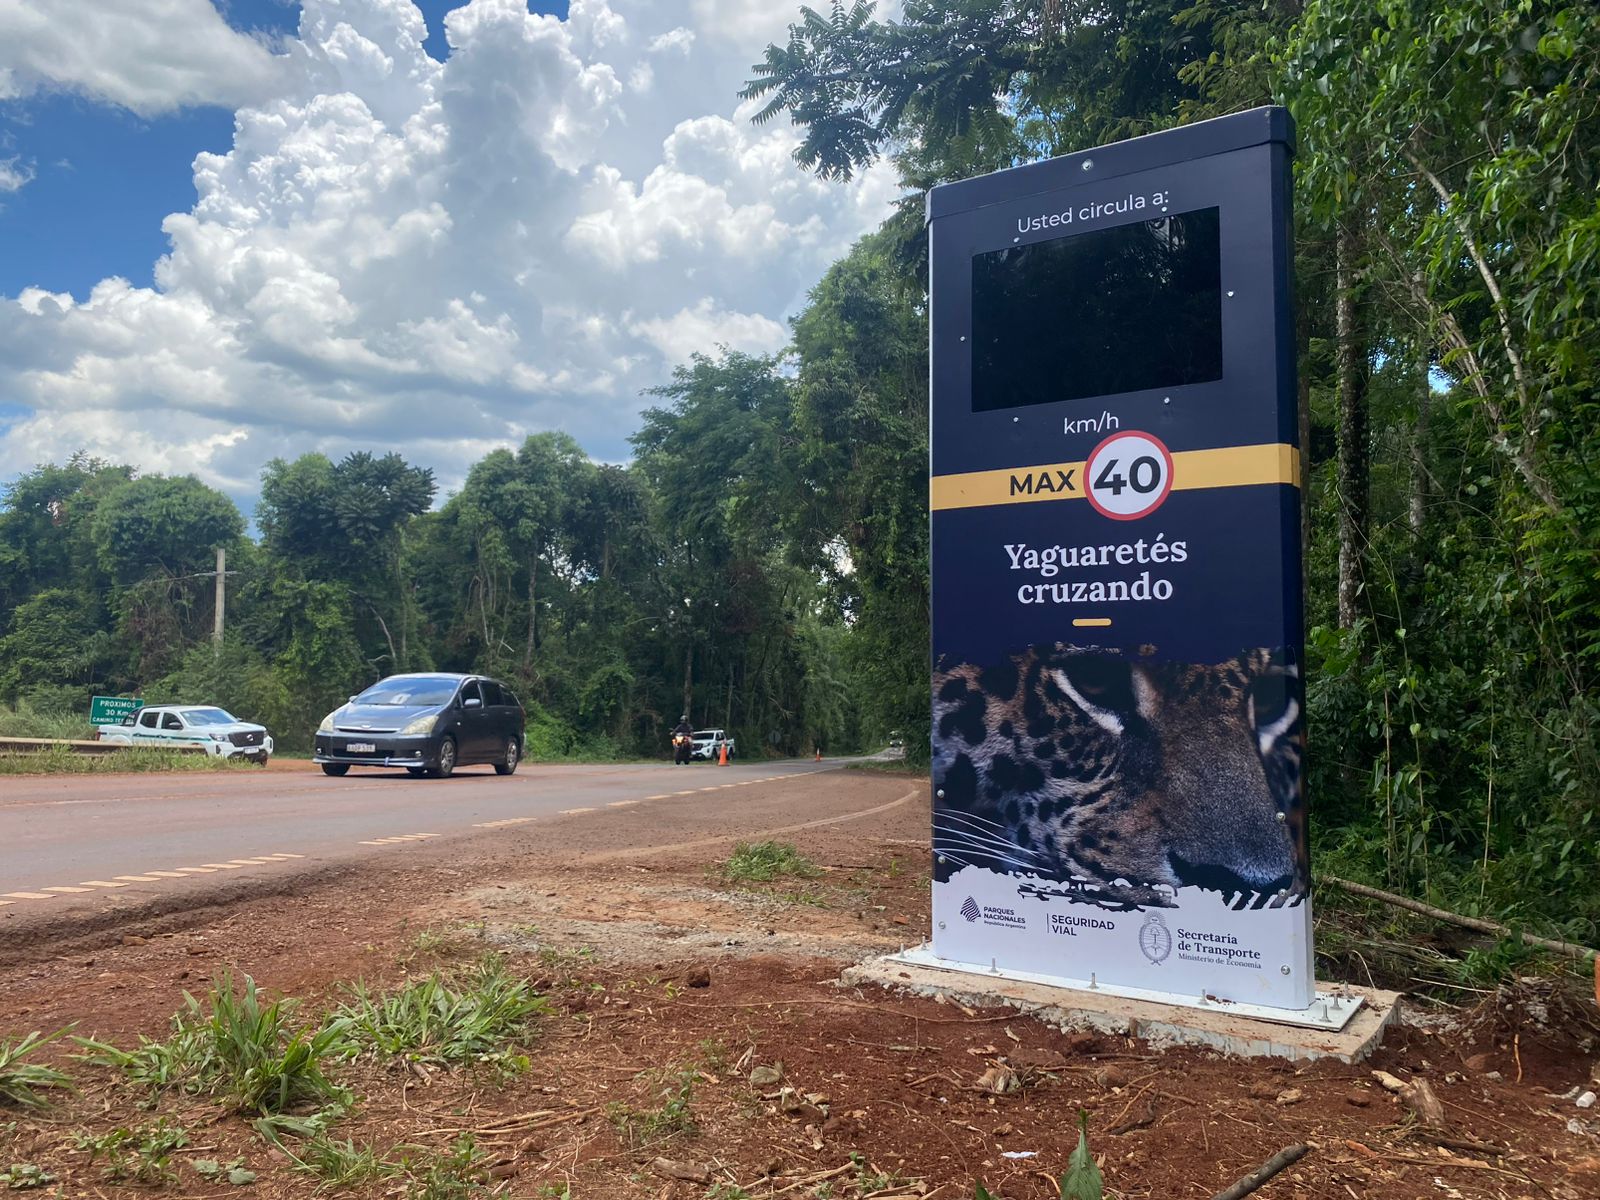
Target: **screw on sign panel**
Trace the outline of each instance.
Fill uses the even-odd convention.
[[[1173,479],[1173,461],[1167,447],[1153,435],[1135,430],[1109,436],[1090,453],[1085,465],[1086,496],[1096,511],[1114,520],[1134,520],[1149,515],[1162,504],[1171,490]]]

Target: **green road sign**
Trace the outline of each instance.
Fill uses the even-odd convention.
[[[119,697],[93,696],[91,702],[90,722],[95,725],[120,725],[126,717],[142,708],[144,704],[143,700]]]

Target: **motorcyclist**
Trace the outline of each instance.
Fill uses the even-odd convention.
[[[671,740],[674,750],[674,765],[689,763],[692,747],[692,740],[693,728],[689,721],[688,714],[683,714],[678,724],[672,729]]]

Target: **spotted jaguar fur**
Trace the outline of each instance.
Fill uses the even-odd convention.
[[[1298,668],[1278,653],[1258,649],[1217,664],[1184,664],[1057,645],[1037,648],[996,666],[961,665],[934,676],[935,876],[943,881],[966,864],[1012,873],[1143,891],[1195,886],[1220,891],[1241,906],[1280,905],[1304,897],[1309,881],[1301,787],[1302,707]]]

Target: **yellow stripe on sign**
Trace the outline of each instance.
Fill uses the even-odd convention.
[[[997,470],[941,475],[930,478],[930,508],[935,511],[972,507],[1084,499],[1084,461],[1033,465]],[[1273,484],[1300,485],[1299,450],[1286,444],[1262,444],[1249,446],[1173,452],[1174,491]]]

